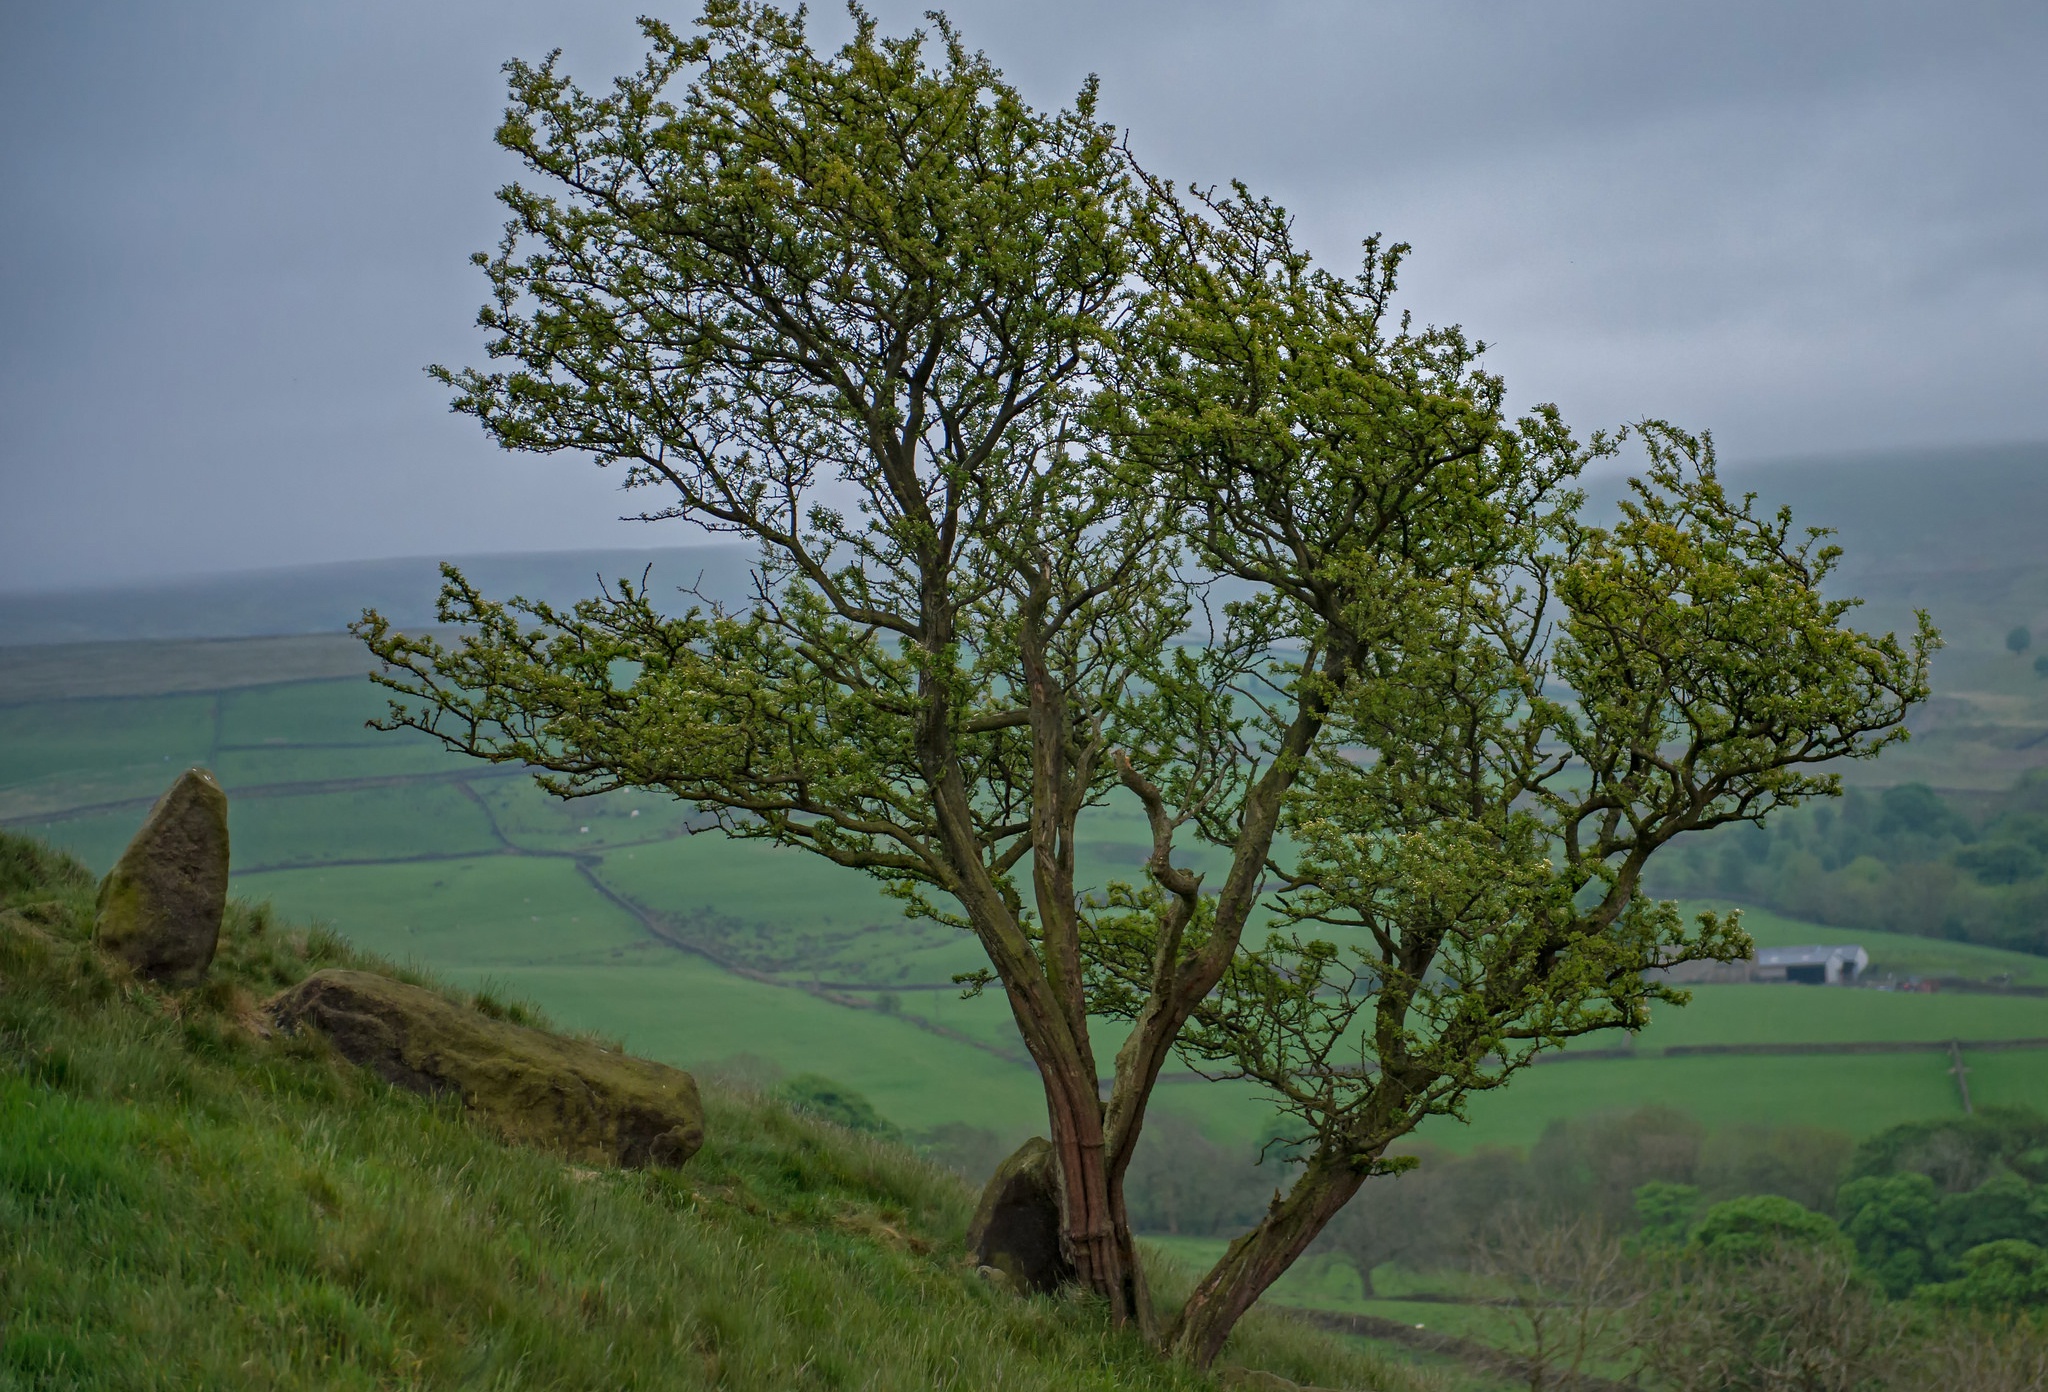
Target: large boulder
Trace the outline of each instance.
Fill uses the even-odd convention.
[[[216,949],[228,888],[229,848],[226,795],[208,770],[188,769],[156,803],[141,828],[100,886],[95,934],[96,943],[146,977],[173,982],[194,982],[205,975]]]
[[[1076,1273],[1060,1242],[1061,1210],[1056,1156],[1048,1140],[1033,1137],[1000,1165],[984,1190],[967,1233],[968,1247],[979,1265],[1002,1272],[1018,1290],[1046,1294],[1073,1280]]]
[[[683,1165],[705,1139],[703,1109],[695,1081],[681,1070],[486,1016],[427,990],[367,971],[322,969],[267,1004],[267,1014],[282,1029],[313,1029],[327,1038],[342,1056],[400,1087],[428,1095],[458,1094],[466,1106],[508,1140],[550,1148],[575,1159],[635,1167]]]

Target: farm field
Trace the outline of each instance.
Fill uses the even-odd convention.
[[[381,692],[358,677],[327,675],[354,660],[335,640],[290,639],[219,644],[88,645],[73,697],[47,649],[0,690],[0,822],[72,849],[99,870],[109,866],[173,772],[192,762],[212,766],[230,792],[238,894],[271,901],[285,917],[323,921],[374,952],[537,1002],[563,1024],[607,1034],[658,1057],[699,1065],[743,1054],[844,1079],[912,1131],[958,1120],[1021,1138],[1039,1113],[1038,1089],[999,995],[962,1001],[950,977],[981,964],[977,947],[950,928],[911,920],[870,882],[791,851],[693,834],[688,809],[639,791],[560,803],[514,771],[457,759],[418,736],[363,728],[383,707]],[[1684,1009],[1660,1008],[1629,1058],[1578,1058],[1532,1068],[1509,1089],[1473,1099],[1467,1121],[1431,1120],[1422,1138],[1453,1149],[1532,1142],[1556,1116],[1654,1102],[1684,1107],[1709,1123],[1793,1119],[1861,1133],[1961,1106],[1947,1053],[1662,1056],[1669,1047],[2048,1039],[2048,997],[1712,985]],[[1743,921],[1760,944],[1859,941],[1872,955],[1871,976],[1968,978],[2048,985],[2048,960],[1947,942],[1818,927],[1747,909]],[[1169,1083],[1157,1106],[1196,1121],[1218,1139],[1249,1138],[1271,1111],[1247,1086]],[[1973,1100],[2048,1105],[2048,1051],[1964,1051]],[[1134,808],[1110,807],[1083,851],[1085,880],[1135,875],[1146,833]],[[194,686],[208,659],[223,673],[218,690]],[[1103,1026],[1098,1052],[1108,1058],[1120,1031]],[[134,649],[126,686],[117,649]],[[1600,1038],[1579,1052],[1626,1043]]]
[[[1402,1299],[1403,1295],[1459,1293],[1453,1289],[1472,1280],[1450,1272],[1416,1275],[1390,1265],[1375,1271],[1375,1297],[1364,1297],[1358,1272],[1342,1257],[1326,1253],[1303,1257],[1278,1280],[1265,1297],[1273,1304],[1335,1313],[1372,1316],[1409,1326],[1498,1346],[1512,1343],[1513,1329],[1510,1319],[1498,1308],[1479,1303],[1458,1303],[1441,1299]],[[1145,1238],[1147,1245],[1188,1268],[1205,1269],[1224,1254],[1227,1239],[1156,1235]]]

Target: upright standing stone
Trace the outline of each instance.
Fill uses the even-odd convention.
[[[213,958],[225,906],[229,867],[227,797],[210,772],[196,767],[185,772],[156,803],[142,827],[100,886],[95,941],[106,951],[122,959],[143,976],[170,981],[194,981],[204,976]]]

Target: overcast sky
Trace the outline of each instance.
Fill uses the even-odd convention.
[[[1421,319],[1460,322],[1489,342],[1518,404],[1554,399],[1581,428],[1655,414],[1714,429],[1729,460],[2048,438],[2048,4],[1749,1],[1427,0],[1246,4],[979,0],[950,7],[961,29],[1041,105],[1065,101],[1089,71],[1150,166],[1186,181],[1240,177],[1289,204],[1319,255],[1343,265],[1369,231],[1415,243],[1404,298]],[[488,138],[504,105],[500,63],[560,46],[579,77],[601,82],[637,59],[636,4],[349,0],[105,5],[87,0],[8,0],[0,20],[0,589],[67,586],[304,561],[591,546],[685,544],[691,536],[616,521],[624,500],[586,463],[499,454],[420,369],[481,359],[473,317],[484,286],[466,256],[496,238],[495,188],[516,172]],[[874,3],[889,28],[908,27],[924,4]],[[842,34],[843,14],[826,5],[817,29]]]

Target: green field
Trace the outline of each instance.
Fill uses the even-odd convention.
[[[746,1054],[843,1078],[912,1130],[960,1120],[1018,1138],[1038,1127],[1039,1091],[1000,995],[961,1001],[949,978],[981,963],[972,940],[931,923],[911,922],[870,882],[795,852],[698,833],[688,808],[641,791],[561,803],[516,773],[454,758],[418,736],[366,730],[384,699],[366,680],[321,675],[356,660],[330,641],[288,639],[269,660],[263,642],[199,645],[224,673],[220,690],[196,689],[200,658],[173,644],[138,644],[125,688],[115,644],[83,651],[75,697],[46,651],[14,688],[35,698],[0,705],[0,822],[71,849],[102,870],[113,861],[172,772],[191,762],[212,766],[230,791],[237,892],[329,924],[370,951],[535,1000],[564,1022],[619,1038],[655,1056],[695,1065]],[[1556,1116],[1655,1102],[1683,1108],[1709,1122],[1801,1120],[1864,1135],[1898,1121],[1954,1111],[1961,1104],[1946,1054],[1662,1057],[1670,1046],[2048,1038],[2048,998],[1713,985],[1682,1009],[1661,1007],[1630,1058],[1547,1063],[1470,1105],[1468,1121],[1432,1120],[1423,1137],[1450,1148],[1531,1142]],[[1933,940],[1810,926],[1752,909],[1744,920],[1760,944],[1858,941],[1873,955],[1872,976],[1993,978],[2048,985],[2048,960]],[[1157,1094],[1160,1109],[1194,1119],[1218,1139],[1252,1136],[1271,1108],[1249,1087],[1172,1081]],[[2048,1105],[2048,1051],[1968,1054],[1974,1100]],[[1081,867],[1088,882],[1135,875],[1146,838],[1135,807],[1110,806],[1091,828]],[[1107,1065],[1121,1030],[1103,1027],[1098,1050]]]
[[[1363,1297],[1359,1275],[1346,1260],[1332,1253],[1303,1257],[1275,1283],[1266,1299],[1277,1305],[1380,1317],[1414,1327],[1497,1345],[1512,1344],[1512,1320],[1496,1306],[1399,1298],[1406,1293],[1446,1294],[1473,1283],[1472,1278],[1449,1272],[1418,1275],[1390,1266],[1375,1271],[1375,1298]],[[1186,1266],[1205,1270],[1225,1253],[1226,1239],[1178,1236],[1147,1237],[1146,1245]]]

